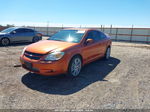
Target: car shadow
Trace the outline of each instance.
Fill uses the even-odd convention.
[[[108,81],[103,79],[110,73],[110,72],[116,68],[116,67],[120,62],[120,60],[112,57],[110,59],[106,61],[107,60],[99,60],[91,63],[84,66],[81,72],[80,76],[79,76],[75,78],[68,77],[64,75],[54,76],[44,76],[32,73],[28,73],[23,76],[22,79],[22,83],[27,86],[27,87],[32,89],[38,91],[48,94],[52,94],[67,95],[72,94],[81,90],[91,84],[98,81]]]

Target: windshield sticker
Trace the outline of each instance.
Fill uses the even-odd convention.
[[[85,33],[85,31],[77,31],[77,33]]]

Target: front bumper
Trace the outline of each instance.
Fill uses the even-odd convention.
[[[20,61],[22,65],[23,68],[31,72],[38,74],[45,75],[49,75],[51,76],[56,75],[63,74],[67,72],[68,65],[66,61],[64,60],[59,60],[54,62],[48,63],[42,63],[39,61],[32,60],[27,58],[28,57],[23,56],[21,58],[20,56]]]

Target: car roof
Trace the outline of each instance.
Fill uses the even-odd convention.
[[[9,27],[11,28],[18,29],[22,29],[22,28],[26,29],[30,29],[32,28],[21,27]],[[34,29],[32,29],[32,30],[33,30]]]

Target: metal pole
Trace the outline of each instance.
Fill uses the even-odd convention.
[[[47,34],[48,36],[48,31],[49,27],[48,29],[49,25],[49,21],[47,21]]]
[[[63,28],[63,23],[62,25],[62,30]]]
[[[102,30],[102,24],[101,26],[101,32]]]
[[[110,27],[110,36],[112,33],[112,24]]]
[[[150,38],[149,34],[150,36],[150,30],[148,30],[148,33],[146,41],[147,44],[150,43],[149,38]]]
[[[117,41],[117,40],[118,28],[116,28],[116,36],[115,40]]]
[[[105,28],[104,30],[105,26],[104,24],[103,27],[103,33],[105,30]]]
[[[134,26],[132,24],[131,34],[130,39],[130,43],[132,40],[133,32],[133,28]]]

